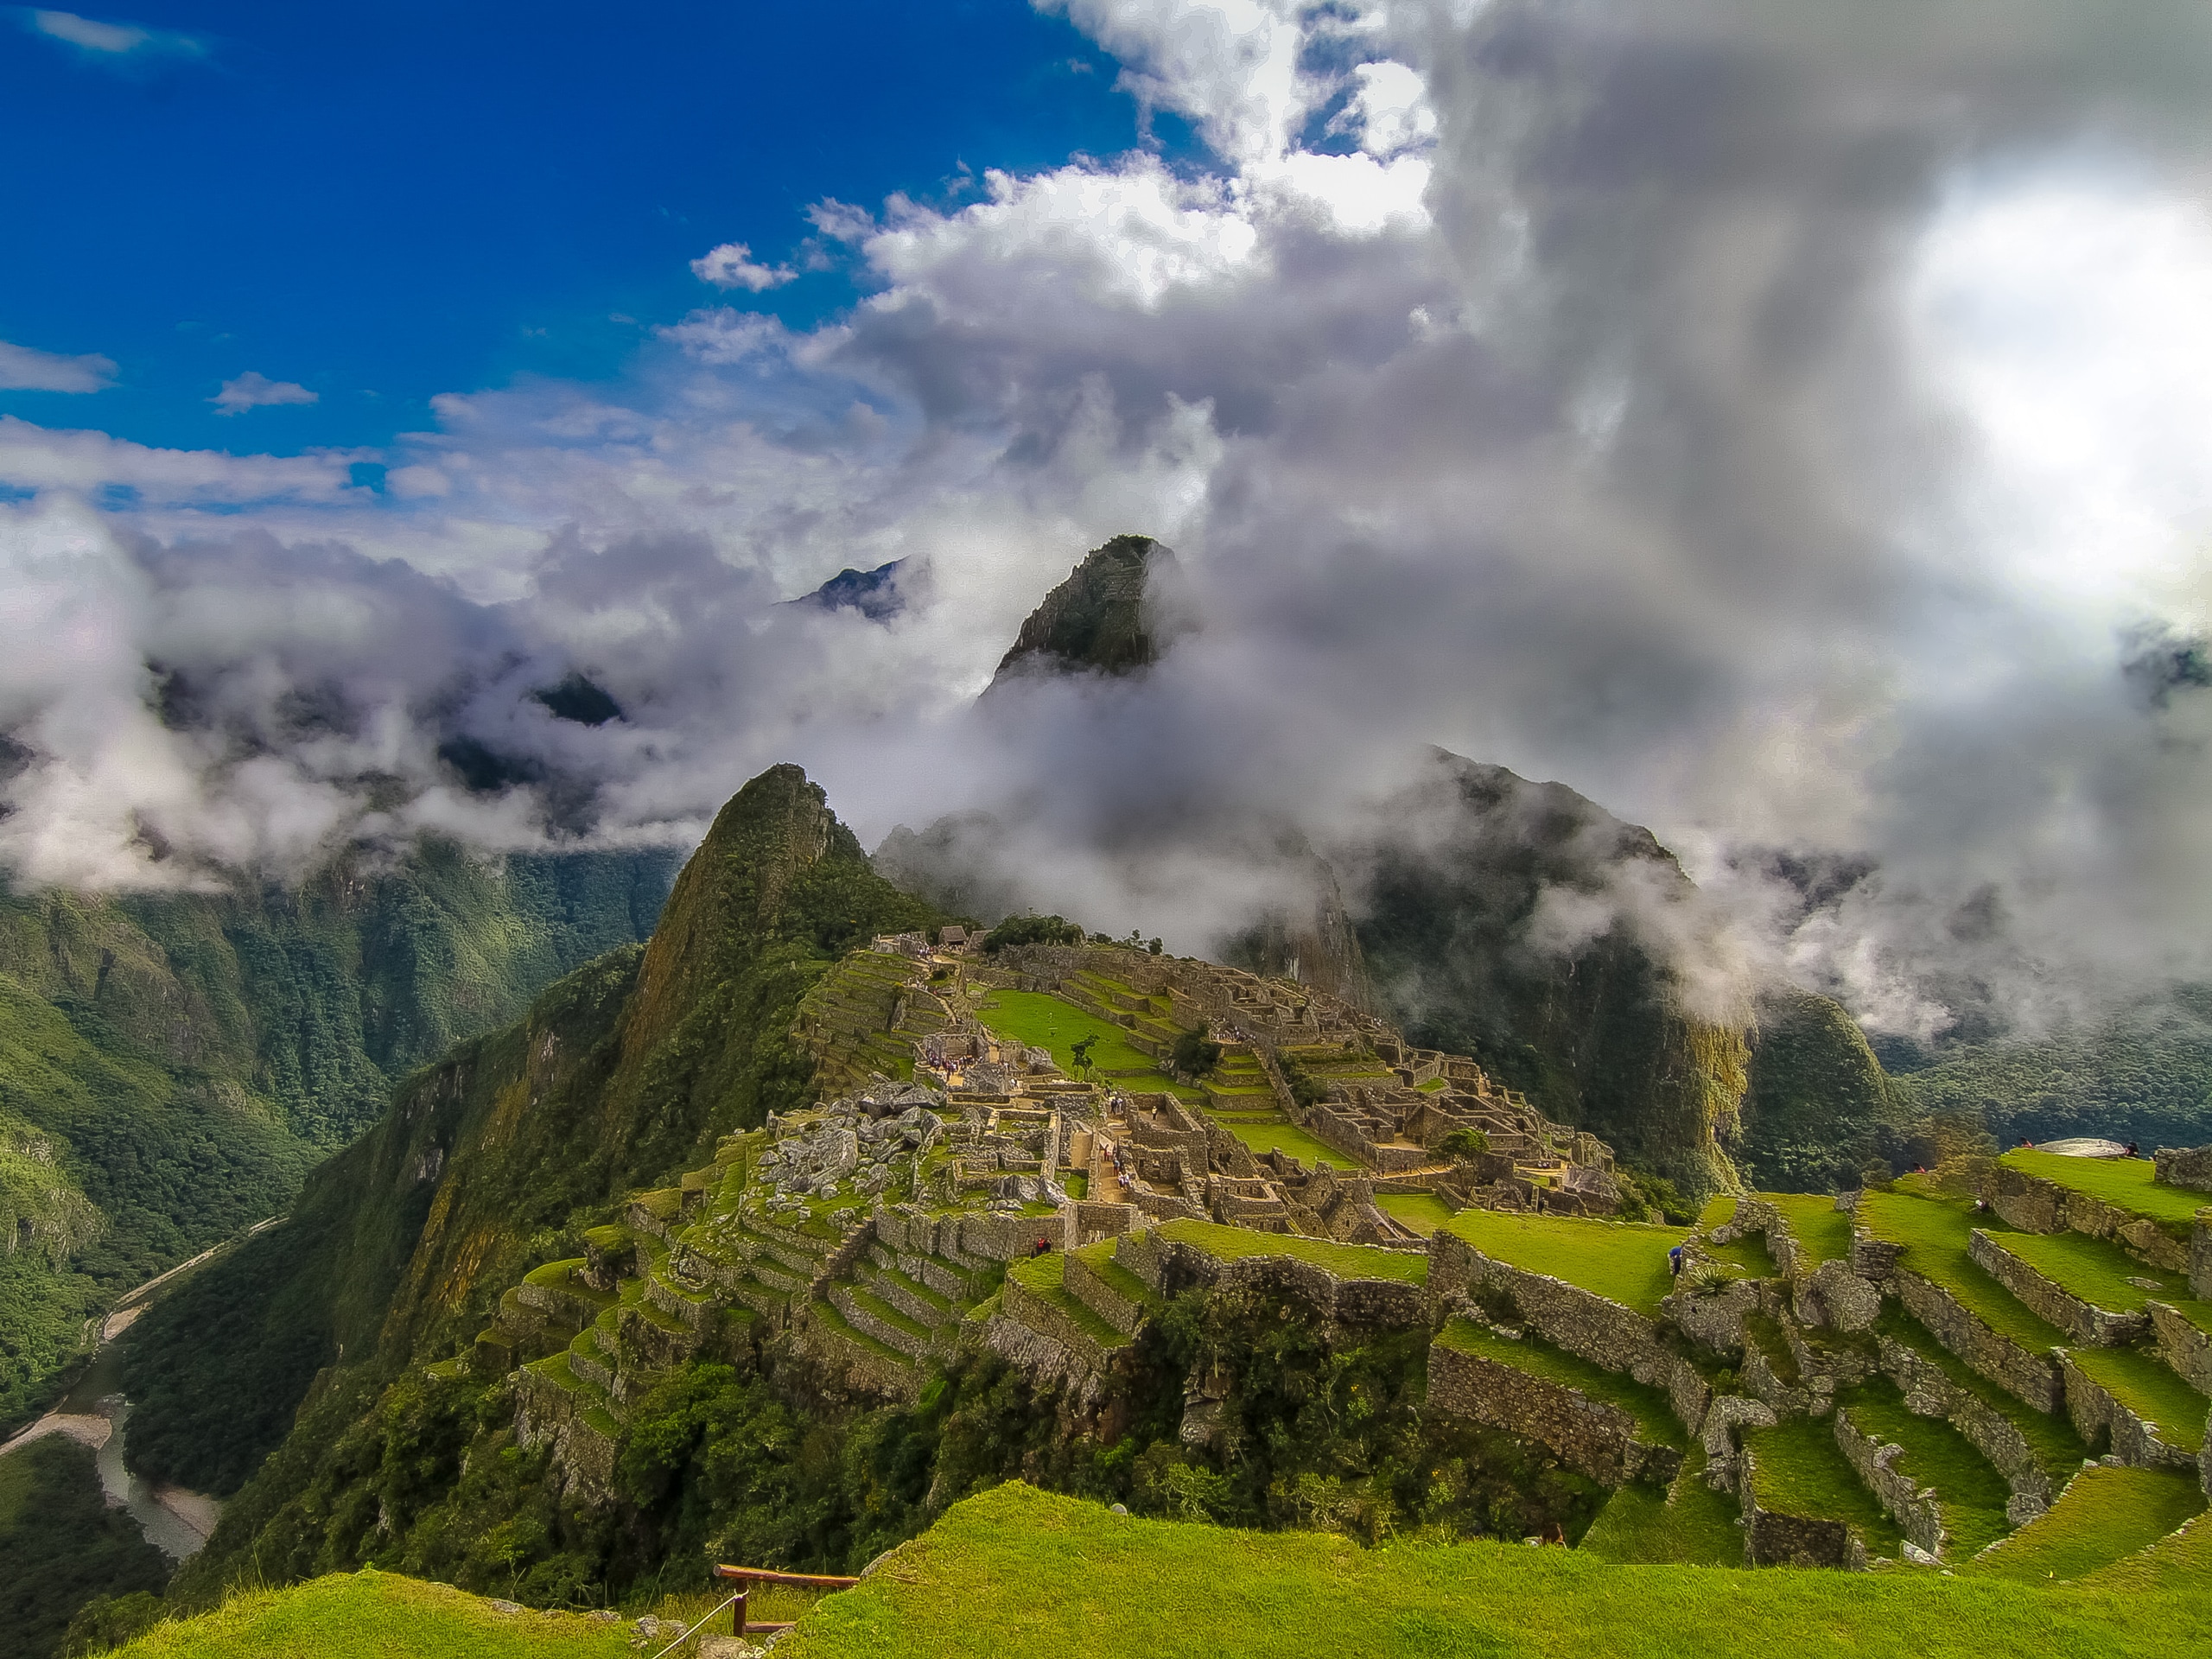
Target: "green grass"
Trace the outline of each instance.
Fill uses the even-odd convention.
[[[1796,1386],[1801,1380],[1800,1368],[1795,1353],[1778,1319],[1757,1311],[1747,1313],[1744,1322],[1747,1342],[1763,1354],[1776,1377],[1787,1385]]]
[[[1893,1337],[1939,1368],[1950,1381],[2012,1424],[2027,1441],[2039,1465],[2056,1484],[2063,1485],[2088,1458],[2088,1449],[2063,1414],[2048,1414],[2034,1410],[2002,1387],[1983,1376],[1943,1347],[1917,1320],[1895,1302],[1885,1302],[1877,1328],[1878,1334]]]
[[[1430,1236],[1453,1214],[1449,1205],[1432,1193],[1377,1194],[1374,1202],[1387,1214],[1421,1236]]]
[[[1850,1212],[1836,1210],[1833,1196],[1763,1192],[1757,1196],[1777,1207],[1806,1262],[1815,1266],[1828,1260],[1848,1260],[1853,1241],[1853,1217]]]
[[[1357,1161],[1329,1147],[1285,1118],[1278,1116],[1267,1121],[1229,1117],[1215,1114],[1212,1120],[1239,1139],[1257,1156],[1277,1150],[1312,1165],[1325,1164],[1338,1169],[1358,1168]]]
[[[1192,1219],[1177,1219],[1163,1224],[1157,1230],[1161,1237],[1192,1247],[1223,1262],[1263,1256],[1285,1256],[1305,1262],[1344,1279],[1385,1279],[1421,1285],[1427,1282],[1428,1259],[1426,1255],[1283,1235],[1268,1234]]]
[[[436,1659],[632,1659],[627,1644],[632,1628],[624,1621],[594,1621],[574,1614],[496,1611],[488,1602],[446,1586],[366,1570],[356,1574],[332,1574],[281,1591],[238,1593],[217,1611],[188,1621],[163,1624],[118,1651],[126,1659],[277,1659],[311,1655],[316,1659],[399,1659],[400,1656],[436,1656]]]
[[[1776,1277],[1777,1271],[1762,1234],[1748,1234],[1724,1244],[1704,1243],[1701,1248],[1707,1258],[1736,1269],[1748,1278],[1763,1279]]]
[[[1962,1306],[1995,1332],[2031,1352],[2044,1352],[2068,1342],[2067,1336],[2023,1305],[1968,1256],[1969,1236],[1976,1218],[1967,1201],[1919,1198],[1899,1192],[1867,1192],[1860,1200],[1859,1217],[1875,1238],[1904,1246],[1898,1264],[1950,1292]]]
[[[2063,1289],[2092,1306],[2117,1313],[2139,1313],[2152,1298],[2170,1302],[2187,1301],[2190,1296],[2186,1277],[2145,1266],[2115,1244],[2074,1233],[2047,1235],[2005,1231],[1992,1233],[1992,1241]],[[2128,1281],[2133,1278],[2156,1281],[2160,1288],[2151,1291]]]
[[[1745,1540],[1739,1502],[1731,1492],[1712,1489],[1702,1477],[1707,1459],[1701,1446],[1692,1449],[1674,1484],[1664,1492],[1638,1483],[1618,1488],[1577,1548],[1595,1560],[1620,1564],[1739,1567],[1744,1564]]]
[[[1049,993],[1001,990],[993,993],[978,1011],[980,1021],[1001,1036],[1028,1046],[1047,1049],[1061,1070],[1071,1077],[1077,1075],[1071,1045],[1086,1038],[1096,1039],[1090,1052],[1091,1065],[1100,1071],[1143,1073],[1117,1079],[1122,1087],[1144,1093],[1169,1087],[1169,1079],[1158,1072],[1158,1061],[1129,1044],[1128,1030]]]
[[[1780,1513],[1843,1522],[1859,1535],[1870,1557],[1898,1555],[1903,1534],[1859,1479],[1835,1440],[1832,1423],[1827,1418],[1800,1418],[1745,1432],[1745,1443],[1754,1452],[1757,1496],[1762,1508]]]
[[[1967,1569],[1977,1574],[2033,1582],[2078,1579],[2145,1548],[2204,1510],[2204,1497],[2192,1476],[2174,1471],[2100,1465],[2082,1471],[2063,1490],[2050,1511],[2015,1533],[2008,1541]],[[2212,1606],[2201,1579],[2196,1587],[2199,1605]]]
[[[1506,1365],[1621,1409],[1637,1423],[1638,1437],[1648,1443],[1683,1448],[1688,1443],[1688,1433],[1672,1410],[1667,1391],[1607,1370],[1534,1337],[1510,1339],[1465,1318],[1453,1317],[1435,1339],[1443,1346]]]
[[[1709,1199],[1698,1217],[1695,1225],[1699,1232],[1708,1232],[1732,1221],[1740,1201],[1737,1194],[1719,1193]]]
[[[1885,1378],[1876,1378],[1863,1385],[1844,1408],[1854,1426],[1880,1444],[1896,1443],[1904,1449],[1895,1467],[1921,1488],[1936,1488],[1948,1538],[1943,1554],[1953,1562],[1968,1559],[2006,1533],[2005,1509],[2011,1494],[2005,1479],[1960,1432],[1944,1420],[1919,1417],[1908,1410],[1898,1389]]]
[[[1482,1541],[1446,1546],[1402,1541],[1371,1550],[1329,1534],[1258,1533],[1112,1515],[1105,1507],[1008,1484],[959,1503],[856,1588],[826,1599],[778,1647],[778,1659],[1001,1659],[1069,1653],[1119,1659],[1266,1659],[1319,1643],[1336,1659],[1770,1659],[1781,1656],[1847,1653],[1853,1659],[1974,1659],[2030,1655],[2060,1659],[2139,1659],[2202,1652],[2212,1641],[2212,1599],[2158,1582],[2040,1587],[1984,1578],[1614,1566],[1581,1551]]]
[[[1689,1236],[1687,1230],[1637,1224],[1613,1223],[1566,1217],[1525,1215],[1470,1209],[1455,1214],[1442,1229],[1496,1261],[1560,1279],[1654,1319],[1673,1286],[1667,1259],[1669,1249]]]
[[[2086,1194],[2116,1207],[2157,1220],[2169,1230],[2186,1238],[2197,1208],[2212,1205],[2212,1195],[2157,1184],[2154,1165],[2148,1160],[2075,1158],[2033,1150],[2015,1150],[2004,1154],[1999,1162],[2019,1172]]]
[[[1060,1252],[1054,1252],[1018,1262],[1008,1266],[1006,1276],[1040,1300],[1052,1306],[1102,1348],[1111,1349],[1126,1345],[1132,1340],[1066,1288],[1063,1281],[1064,1258]]]
[[[2082,1347],[2069,1350],[2069,1357],[2083,1372],[2138,1416],[2158,1426],[2164,1443],[2194,1453],[2202,1446],[2207,1418],[2208,1400],[2152,1355],[2135,1349]]]

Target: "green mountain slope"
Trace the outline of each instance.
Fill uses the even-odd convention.
[[[1814,1192],[1847,1189],[1885,1151],[1881,1131],[1898,1122],[1904,1107],[1859,1027],[1839,1004],[1823,996],[1780,986],[1760,998],[1734,1152],[1749,1183],[1765,1190]]]
[[[41,1408],[90,1312],[112,1294],[286,1205],[308,1166],[376,1118],[396,1077],[471,1033],[515,1016],[534,990],[571,966],[651,929],[673,860],[663,854],[512,857],[495,862],[435,843],[388,868],[340,862],[296,889],[112,898],[0,891],[0,1198],[32,1218],[36,1246],[0,1257],[0,1308],[10,1341],[0,1347],[0,1426]],[[52,1176],[29,1210],[18,1194],[40,1186],[33,1166]]]

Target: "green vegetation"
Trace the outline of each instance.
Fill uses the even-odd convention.
[[[2077,1298],[2100,1308],[2120,1313],[2139,1313],[2154,1298],[2169,1303],[2190,1300],[2186,1278],[2144,1265],[2115,1244],[2070,1232],[2048,1235],[2006,1231],[1993,1234],[1993,1239],[2006,1251]],[[2132,1281],[2138,1280],[2154,1281],[2159,1287],[2154,1290]]]
[[[1689,1236],[1684,1229],[1571,1217],[1465,1210],[1451,1217],[1443,1229],[1497,1262],[1557,1278],[1654,1319],[1659,1316],[1662,1300],[1673,1288],[1667,1253]]]
[[[1074,1072],[1073,1046],[1079,1040],[1094,1045],[1088,1051],[1090,1065],[1123,1088],[1141,1091],[1166,1090],[1170,1084],[1153,1058],[1128,1043],[1127,1030],[1050,993],[1001,990],[992,993],[978,1010],[978,1019],[1000,1035],[1027,1046],[1046,1049],[1064,1072]]]
[[[1432,1193],[1385,1194],[1377,1194],[1375,1202],[1388,1215],[1421,1236],[1428,1236],[1448,1220],[1452,1211],[1450,1206]]]
[[[1490,1141],[1486,1132],[1478,1128],[1456,1128],[1447,1134],[1435,1148],[1452,1159],[1469,1158],[1490,1151]]]
[[[1268,1234],[1183,1217],[1163,1224],[1157,1230],[1161,1237],[1188,1245],[1217,1259],[1230,1261],[1262,1256],[1285,1256],[1302,1261],[1344,1279],[1388,1279],[1419,1285],[1427,1282],[1428,1259],[1427,1254],[1335,1243],[1287,1235]]]
[[[963,1504],[863,1586],[826,1600],[779,1648],[779,1659],[849,1659],[894,1654],[924,1659],[1053,1652],[1161,1655],[1172,1659],[1272,1659],[1292,1631],[1325,1631],[1329,1649],[1349,1659],[1445,1659],[1446,1655],[1618,1656],[1619,1659],[1764,1659],[1816,1646],[1869,1659],[1986,1659],[1996,1653],[2134,1658],[2187,1655],[2212,1642],[2212,1605],[2186,1585],[2046,1588],[1927,1573],[1735,1573],[1611,1566],[1583,1552],[1483,1542],[1448,1545],[1404,1542],[1366,1553],[1337,1537],[1252,1533],[1113,1516],[1104,1509],[1009,1484]]]
[[[121,1659],[274,1659],[277,1656],[313,1654],[316,1659],[390,1659],[390,1656],[436,1656],[438,1659],[631,1659],[628,1624],[568,1614],[527,1611],[507,1613],[448,1586],[365,1569],[359,1573],[332,1573],[281,1591],[241,1592],[216,1611],[189,1621],[162,1624],[120,1650]]]
[[[1861,1197],[1858,1218],[1876,1239],[1904,1246],[1898,1265],[1943,1287],[1991,1329],[2031,1351],[2044,1352],[2066,1343],[2066,1335],[2029,1310],[1967,1256],[1971,1230],[1979,1218],[1967,1202],[1913,1196],[1906,1192],[1869,1191]]]
[[[1168,1068],[1173,1074],[1192,1078],[1202,1077],[1214,1071],[1222,1059],[1223,1046],[1208,1039],[1208,1026],[1202,1021],[1197,1027],[1179,1033],[1173,1046],[1168,1058]]]
[[[1065,1288],[1062,1280],[1065,1259],[1058,1251],[1010,1264],[1005,1276],[1058,1310],[1094,1343],[1109,1351],[1128,1345],[1129,1339]]]
[[[94,1469],[93,1452],[64,1436],[53,1433],[0,1457],[0,1631],[5,1631],[9,1653],[35,1659],[57,1655],[73,1616],[90,1598],[160,1591],[170,1574],[168,1560],[143,1539],[136,1522],[124,1512],[106,1508]]]
[[[1357,1161],[1331,1147],[1279,1115],[1255,1120],[1209,1112],[1213,1120],[1239,1139],[1257,1155],[1276,1150],[1313,1165],[1325,1165],[1340,1169],[1357,1169]]]
[[[1895,1467],[1920,1488],[1936,1489],[1948,1538],[1944,1556],[1954,1562],[1968,1559],[2009,1531],[2005,1510],[2011,1494],[2006,1481],[1959,1431],[1944,1420],[1918,1416],[1906,1409],[1902,1395],[1887,1378],[1877,1377],[1860,1386],[1844,1408],[1854,1427],[1880,1445],[1895,1443],[1904,1449]]]
[[[1663,1492],[1635,1482],[1618,1489],[1577,1547],[1582,1554],[1598,1560],[1620,1564],[1737,1567],[1743,1565],[1745,1548],[1740,1503],[1732,1493],[1714,1488],[1703,1478],[1707,1459],[1701,1447],[1692,1447],[1675,1482]]]
[[[2069,1349],[2068,1357],[2087,1376],[2139,1418],[2158,1427],[2164,1443],[2194,1453],[2203,1445],[2209,1401],[2150,1352],[2134,1349],[2084,1347]]]
[[[2080,1467],[2090,1452],[2063,1413],[2047,1414],[2034,1410],[1999,1385],[1981,1376],[1946,1349],[1903,1307],[1893,1301],[1885,1301],[1876,1328],[1879,1335],[1893,1338],[1941,1370],[1946,1377],[2012,1424],[2025,1439],[2043,1469],[2056,1485],[2063,1485]]]
[[[1700,1247],[1706,1258],[1733,1269],[1741,1275],[1755,1279],[1776,1277],[1777,1270],[1768,1249],[1763,1235],[1751,1232],[1723,1244],[1704,1242]]]
[[[1994,1577],[2036,1582],[2077,1579],[2117,1561],[2173,1531],[2204,1508],[2204,1497],[2193,1478],[2178,1471],[2100,1465],[2082,1471],[2061,1492],[2051,1509],[1972,1566],[1974,1571]]]
[[[1859,1170],[1883,1160],[1885,1134],[1900,1116],[1900,1105],[1863,1033],[1847,1012],[1833,1000],[1790,988],[1779,988],[1760,998],[1738,1134],[1731,1147],[1746,1178],[1761,1185],[1800,1190],[1855,1185]]]
[[[2152,1218],[2186,1236],[2197,1208],[2212,1205],[2212,1195],[2157,1183],[2154,1165],[2146,1159],[2089,1159],[2018,1148],[2004,1154],[1999,1161],[2025,1174],[2085,1193],[2121,1209]]]
[[[1808,1194],[1764,1192],[1758,1196],[1780,1211],[1802,1256],[1811,1265],[1849,1259],[1853,1231],[1852,1213],[1836,1209],[1833,1198]]]
[[[1898,1555],[1903,1534],[1859,1479],[1835,1440],[1833,1423],[1824,1418],[1789,1419],[1774,1427],[1745,1430],[1743,1441],[1754,1458],[1756,1499],[1763,1508],[1785,1514],[1843,1522],[1862,1540],[1869,1557]]]
[[[1031,944],[1067,945],[1081,944],[1085,937],[1084,928],[1057,915],[1042,917],[1026,915],[1007,918],[986,934],[981,946],[985,954],[995,956],[1007,948]]]
[[[1611,1372],[1532,1335],[1512,1340],[1463,1317],[1449,1319],[1435,1340],[1446,1347],[1505,1365],[1579,1392],[1589,1399],[1615,1407],[1634,1420],[1639,1437],[1647,1443],[1682,1448],[1689,1437],[1673,1411],[1666,1389],[1644,1385],[1626,1376]]]

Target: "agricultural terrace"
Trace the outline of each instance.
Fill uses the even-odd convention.
[[[2190,1299],[2186,1278],[2140,1263],[2115,1244],[2075,1233],[2038,1234],[2005,1231],[1992,1233],[1993,1240],[2009,1254],[2071,1294],[2094,1306],[2120,1313],[2139,1313],[2153,1299],[2172,1303]],[[2157,1289],[2149,1289],[2137,1281],[2156,1281]]]
[[[1965,1564],[1970,1573],[2036,1583],[2074,1580],[2107,1567],[2113,1575],[2130,1571],[2121,1559],[2161,1541],[2204,1509],[2204,1497],[2194,1479],[2173,1471],[2099,1465],[2084,1471],[2063,1489],[2049,1511],[1980,1559]],[[2198,1595],[2212,1569],[2212,1527],[2200,1522],[2186,1534],[2177,1553],[2194,1556]]]
[[[1661,1302],[1674,1287],[1667,1257],[1670,1249],[1690,1236],[1688,1230],[1656,1225],[1469,1209],[1453,1215],[1442,1229],[1497,1262],[1560,1280],[1655,1319],[1661,1315]]]
[[[1744,1444],[1753,1458],[1754,1487],[1760,1505],[1772,1510],[1846,1522],[1859,1535],[1870,1556],[1899,1554],[1903,1534],[1859,1478],[1835,1439],[1834,1425],[1824,1417],[1802,1417],[1745,1431]]]
[[[1813,1266],[1831,1260],[1848,1260],[1853,1241],[1853,1217],[1850,1211],[1836,1210],[1834,1197],[1813,1194],[1763,1193],[1758,1196],[1778,1210],[1800,1249]]]
[[[1325,1145],[1275,1111],[1266,1116],[1230,1115],[1208,1108],[1205,1116],[1244,1143],[1257,1157],[1276,1150],[1311,1165],[1323,1165],[1346,1170],[1359,1168],[1357,1161]]]
[[[2065,1334],[2030,1311],[1968,1256],[1970,1234],[1979,1219],[1988,1231],[1994,1217],[1976,1217],[1968,1201],[1917,1197],[1907,1192],[1870,1191],[1862,1195],[1857,1214],[1874,1238],[1904,1247],[1898,1265],[1949,1291],[1963,1306],[1993,1330],[2033,1352],[2046,1351],[2068,1342]],[[2002,1231],[1999,1241],[2009,1244],[2018,1235]]]
[[[1671,1564],[1741,1568],[1745,1554],[1739,1502],[1732,1492],[1711,1487],[1703,1477],[1707,1458],[1701,1446],[1692,1446],[1673,1485],[1665,1491],[1634,1482],[1618,1489],[1576,1548],[1594,1560],[1624,1564]]]
[[[1918,1416],[1907,1408],[1902,1394],[1887,1377],[1877,1377],[1862,1385],[1841,1408],[1856,1428],[1879,1445],[1897,1444],[1904,1452],[1895,1466],[1921,1489],[1936,1490],[1948,1539],[1945,1554],[1953,1561],[1966,1560],[2008,1533],[2007,1506],[2012,1493],[2005,1478],[1960,1431],[1944,1418]]]
[[[2185,1236],[2197,1209],[2212,1205],[2212,1195],[2157,1183],[2154,1165],[2147,1160],[2072,1157],[2030,1149],[2018,1149],[2004,1154],[1999,1162],[2021,1173],[2081,1192],[2116,1207],[2158,1221]]]
[[[2082,1466],[2090,1451],[2063,1413],[2047,1414],[2035,1410],[1997,1383],[1981,1376],[1948,1350],[1900,1304],[1887,1301],[1875,1326],[1878,1334],[1896,1339],[1942,1371],[1951,1382],[1972,1395],[2020,1432],[2037,1461],[2056,1486],[2063,1486]]]
[[[2078,1369],[2142,1420],[2157,1426],[2163,1441],[2193,1454],[2203,1445],[2209,1401],[2152,1353],[2133,1348],[2084,1347],[2069,1350],[2069,1357]]]
[[[1635,1421],[1639,1437],[1647,1443],[1681,1448],[1688,1444],[1688,1434],[1672,1408],[1667,1390],[1639,1383],[1628,1376],[1611,1372],[1535,1337],[1510,1338],[1465,1318],[1455,1316],[1448,1321],[1435,1340],[1447,1348],[1505,1365],[1618,1408]],[[1741,1555],[1741,1537],[1737,1538],[1738,1557]]]
[[[1425,1253],[1336,1243],[1291,1235],[1271,1234],[1190,1218],[1178,1218],[1161,1224],[1157,1230],[1160,1237],[1185,1244],[1224,1262],[1255,1257],[1287,1257],[1306,1262],[1342,1279],[1383,1279],[1420,1285],[1427,1282],[1428,1259]]]
[[[961,1503],[854,1590],[829,1597],[778,1645],[778,1659],[944,1659],[1062,1653],[1186,1659],[1275,1659],[1290,1646],[1324,1643],[1333,1659],[1436,1659],[1470,1654],[1633,1659],[1772,1659],[1777,1653],[1848,1652],[1857,1659],[1989,1659],[1997,1655],[2095,1655],[2101,1659],[2164,1659],[2212,1649],[2212,1601],[2183,1564],[2130,1562],[2083,1585],[2044,1585],[1928,1573],[1738,1572],[1610,1565],[1583,1552],[1482,1541],[1446,1546],[1402,1541],[1368,1550],[1335,1534],[1266,1533],[1136,1518],[1012,1483]]]

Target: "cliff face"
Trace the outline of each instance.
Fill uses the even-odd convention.
[[[1179,630],[1160,588],[1176,569],[1173,552],[1148,537],[1123,534],[1091,551],[1026,620],[985,695],[1026,674],[1096,671],[1114,676],[1133,672],[1154,663]]]
[[[66,1249],[0,1253],[0,1300],[11,1340],[0,1357],[0,1426],[38,1408],[83,1319],[102,1299],[286,1206],[308,1166],[374,1121],[397,1077],[475,1032],[516,1017],[537,989],[579,963],[650,930],[674,862],[664,854],[478,859],[453,846],[431,845],[388,867],[340,859],[298,887],[254,887],[231,893],[106,897],[57,892],[0,893],[0,1141],[23,1166],[9,1186],[44,1185],[54,1216],[68,1217]]]
[[[1674,859],[1646,830],[1624,823],[1563,785],[1530,783],[1504,769],[1435,751],[1430,772],[1408,790],[1386,816],[1404,829],[1347,855],[1351,910],[1383,1009],[1423,1044],[1469,1053],[1553,1118],[1595,1132],[1629,1159],[1675,1179],[1691,1196],[1732,1186],[1736,1174],[1719,1141],[1733,1131],[1747,1080],[1749,1017],[1715,1020],[1692,1011],[1677,971],[1637,921],[1638,910],[1690,901],[1694,891]]]
[[[1902,1105],[1861,1030],[1846,1010],[1830,999],[1784,986],[1768,989],[1759,999],[1738,1135],[1733,1148],[1748,1180],[1766,1190],[1815,1192],[1852,1186],[1863,1169],[1880,1160],[1880,1131],[1900,1117]]]
[[[936,913],[874,875],[856,842],[798,767],[785,766],[756,777],[726,807],[678,878],[650,944],[613,951],[550,987],[520,1023],[463,1045],[407,1081],[373,1130],[312,1177],[289,1224],[202,1273],[201,1302],[285,1310],[258,1335],[202,1363],[195,1386],[167,1408],[150,1401],[134,1419],[134,1438],[176,1448],[166,1472],[192,1484],[193,1404],[254,1389],[280,1348],[296,1390],[344,1350],[344,1366],[317,1384],[317,1399],[358,1376],[381,1377],[425,1344],[461,1343],[488,1321],[492,1299],[539,1256],[545,1239],[617,1194],[702,1160],[719,1136],[809,1101],[813,1064],[792,1030],[800,997],[841,953],[874,932],[929,925]],[[146,1373],[193,1362],[192,1303],[181,1297],[148,1315],[132,1344]],[[239,1513],[265,1522],[289,1496],[276,1481]],[[300,1399],[297,1391],[265,1415],[279,1435]],[[270,1447],[265,1432],[246,1468]]]

